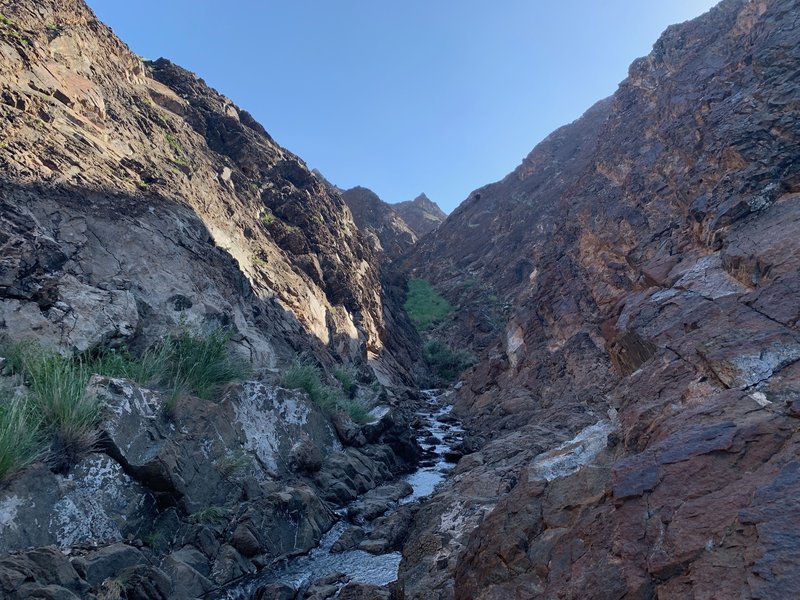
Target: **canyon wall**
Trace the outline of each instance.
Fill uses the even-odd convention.
[[[434,233],[422,240],[405,264],[415,274],[432,280],[459,308],[451,343],[472,346],[483,353],[458,392],[457,409],[472,427],[475,453],[463,458],[453,479],[422,512],[413,541],[406,548],[402,578],[408,598],[582,598],[791,597],[797,588],[797,528],[800,372],[799,291],[800,221],[800,5],[794,0],[726,0],[700,18],[667,29],[649,55],[634,62],[617,92],[547,138],[506,179],[475,191]],[[464,293],[478,282],[484,293]]]

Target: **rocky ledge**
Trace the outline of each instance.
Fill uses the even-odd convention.
[[[402,415],[395,408],[377,407],[371,421],[360,427],[342,415],[334,423],[304,394],[253,381],[233,386],[218,403],[188,397],[166,416],[163,394],[137,386],[128,380],[94,377],[89,389],[107,405],[95,452],[89,454],[66,474],[55,474],[43,464],[24,471],[0,490],[0,553],[0,589],[6,596],[22,598],[103,598],[114,588],[129,598],[195,598],[289,557],[309,551],[339,517],[332,511],[413,467],[420,450]],[[366,515],[377,502],[369,496],[351,509]]]

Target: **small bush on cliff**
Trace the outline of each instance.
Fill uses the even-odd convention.
[[[230,333],[222,328],[215,328],[203,334],[194,335],[184,329],[180,334],[167,342],[165,353],[167,357],[165,364],[166,371],[173,388],[179,387],[203,399],[210,400],[224,384],[247,377],[250,371],[248,364],[228,349],[228,344],[231,338]],[[161,350],[155,349],[156,355],[161,354]]]
[[[29,399],[30,407],[41,420],[41,428],[51,436],[55,458],[71,460],[90,447],[94,441],[94,429],[101,416],[101,405],[97,398],[87,393],[86,388],[92,372],[88,363],[80,359],[68,359],[32,343],[22,343],[12,347],[8,353],[9,364],[13,371],[22,375],[30,391]]]
[[[418,330],[426,330],[436,323],[443,321],[452,313],[453,309],[449,302],[437,292],[429,282],[423,279],[411,279],[408,283],[408,293],[404,308]]]
[[[0,482],[5,481],[16,473],[37,460],[43,454],[38,432],[39,426],[38,420],[25,398],[2,398],[0,402]]]
[[[321,372],[319,368],[307,362],[296,361],[287,368],[281,379],[281,386],[291,389],[302,389],[307,393],[312,401],[329,414],[339,412],[348,413],[355,423],[365,423],[368,419],[368,409],[355,400],[346,400],[340,391],[323,383]]]
[[[338,380],[342,387],[344,393],[347,397],[352,399],[355,395],[357,389],[357,385],[353,374],[349,369],[342,367],[338,367],[334,369],[334,377]]]
[[[446,344],[438,340],[428,340],[423,347],[423,357],[430,370],[444,382],[449,382],[454,381],[463,370],[475,363],[475,357],[466,351],[455,351]]]

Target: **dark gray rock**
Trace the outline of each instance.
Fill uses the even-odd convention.
[[[297,590],[291,586],[281,582],[277,582],[258,588],[254,595],[253,600],[294,600],[297,595]]]
[[[400,499],[411,494],[413,490],[412,486],[406,482],[394,482],[396,483],[385,484],[367,492],[364,496],[350,505],[347,510],[347,516],[349,520],[358,523],[362,523],[371,521],[382,515]]]
[[[6,597],[13,598],[18,594],[26,594],[20,597],[38,597],[37,593],[41,592],[41,597],[70,598],[70,594],[81,598],[88,593],[90,585],[81,578],[66,556],[55,547],[44,547],[0,558],[0,592]]]
[[[201,596],[215,588],[214,584],[195,569],[184,562],[176,558],[175,554],[171,554],[162,561],[161,568],[171,579],[173,583],[173,588],[172,595],[177,600],[181,600],[201,597]]]
[[[355,582],[350,582],[341,589],[337,598],[340,600],[390,600],[391,596],[390,590],[363,583]]]
[[[125,596],[129,600],[171,600],[173,596],[173,585],[169,576],[162,570],[152,566],[140,565],[123,570],[117,575],[116,580]]]
[[[330,552],[333,553],[339,553],[347,551],[357,547],[359,543],[365,538],[365,532],[363,528],[355,526],[351,526],[342,533],[342,534],[332,546]]]
[[[146,559],[140,551],[126,544],[116,543],[86,555],[83,560],[83,569],[86,581],[95,588],[106,579],[114,577],[124,569],[145,563]]]
[[[232,546],[225,544],[220,548],[211,570],[211,577],[215,582],[224,583],[232,581],[246,575],[252,574],[256,571],[255,567]]]

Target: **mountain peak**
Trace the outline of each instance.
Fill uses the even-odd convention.
[[[442,209],[423,192],[412,200],[398,203],[392,206],[395,210],[415,232],[420,237],[436,229],[447,216]]]

